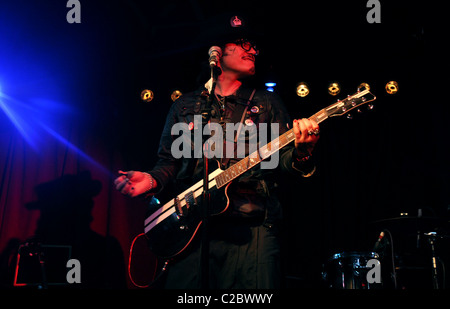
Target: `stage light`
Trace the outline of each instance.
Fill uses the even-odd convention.
[[[302,97],[306,97],[309,93],[310,92],[309,88],[307,84],[303,82],[302,82],[298,84],[296,90],[298,96]]]
[[[178,90],[174,90],[171,95],[171,98],[174,103],[181,95],[182,97],[182,92]]]
[[[113,176],[110,171],[72,143],[56,130],[58,126],[56,121],[76,114],[76,110],[64,103],[47,99],[40,99],[30,98],[26,101],[22,101],[14,98],[0,91],[0,109],[8,118],[29,146],[38,153],[46,144],[46,137],[49,135],[75,153],[92,164],[111,177]]]
[[[115,176],[110,170],[105,167],[79,148],[73,144],[59,133],[45,124],[43,123],[38,124],[49,134],[62,144],[66,146],[69,149],[73,151],[87,161],[92,164],[101,171],[110,177],[115,177]]]
[[[277,84],[274,82],[267,82],[266,84],[265,82],[266,90],[270,92],[274,92],[274,88]]]
[[[390,81],[386,84],[385,89],[388,94],[394,94],[398,92],[398,83],[395,81]]]
[[[37,110],[30,109],[30,107],[15,99],[1,92],[0,93],[0,108],[24,139],[32,148],[36,150],[38,149],[36,141],[39,137],[38,131],[36,129],[33,125],[33,121],[30,120],[30,117],[34,116],[39,115],[39,111]]]
[[[335,96],[340,93],[341,88],[340,84],[336,82],[333,82],[329,84],[328,89],[328,93],[333,96]]]
[[[367,83],[364,82],[360,84],[357,89],[359,90],[357,91],[361,91],[363,87],[365,90],[370,90],[370,85]]]
[[[141,100],[145,102],[150,102],[152,101],[154,97],[154,93],[151,90],[145,89],[141,92]]]

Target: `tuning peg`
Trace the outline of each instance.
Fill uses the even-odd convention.
[[[347,119],[353,119],[353,116],[351,114],[347,114],[346,118],[347,116]]]
[[[373,110],[374,109],[374,105],[372,104],[368,104],[368,110]]]
[[[361,114],[362,113],[361,109],[358,108],[357,111],[357,113]]]

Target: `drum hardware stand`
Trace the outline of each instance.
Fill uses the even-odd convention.
[[[36,256],[38,259],[41,276],[41,281],[37,288],[42,289],[48,289],[47,272],[46,273],[45,256],[42,247],[42,245],[40,241],[33,239],[31,239],[20,245],[18,251],[19,251],[15,274],[14,285],[16,285],[17,276],[18,272],[20,256],[24,251],[30,256]]]
[[[203,158],[203,178],[202,209],[201,213],[202,219],[202,231],[201,252],[200,269],[201,289],[209,289],[209,219],[211,212],[210,208],[211,196],[209,188],[209,169],[207,152],[209,152],[210,148],[205,141],[207,137],[203,136],[203,148],[202,152]],[[220,68],[211,67],[211,74],[212,84],[206,104],[201,112],[202,120],[202,128],[208,125],[211,115],[212,105],[218,76],[221,73]]]
[[[436,232],[431,232],[427,233],[424,233],[425,236],[428,236],[428,241],[431,247],[432,263],[432,271],[433,285],[433,289],[439,289],[439,280],[438,276],[436,259],[435,248],[435,241],[437,236]]]

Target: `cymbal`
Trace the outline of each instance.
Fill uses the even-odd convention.
[[[380,222],[402,221],[418,220],[425,221],[429,221],[444,222],[448,223],[448,220],[440,217],[430,216],[398,216],[400,217],[395,217],[382,219],[374,221],[373,222],[373,223]]]
[[[371,222],[371,224],[380,225],[385,225],[392,227],[407,228],[422,229],[420,230],[429,229],[444,228],[449,227],[449,223],[448,219],[444,219],[439,217],[417,216],[401,216],[397,217],[382,219]]]

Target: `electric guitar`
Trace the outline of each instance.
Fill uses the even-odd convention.
[[[194,238],[202,222],[202,207],[201,203],[203,190],[203,179],[162,205],[156,197],[151,198],[144,224],[144,230],[147,237],[151,251],[158,256],[166,259],[174,257],[186,249]],[[232,181],[296,139],[292,128],[255,152],[239,161],[225,170],[218,168],[208,175],[208,186],[211,196],[210,211],[211,215],[219,215],[225,212],[230,204],[227,191]],[[328,118],[346,114],[351,110],[375,100],[377,98],[365,88],[343,100],[339,100],[308,118],[320,123]]]

